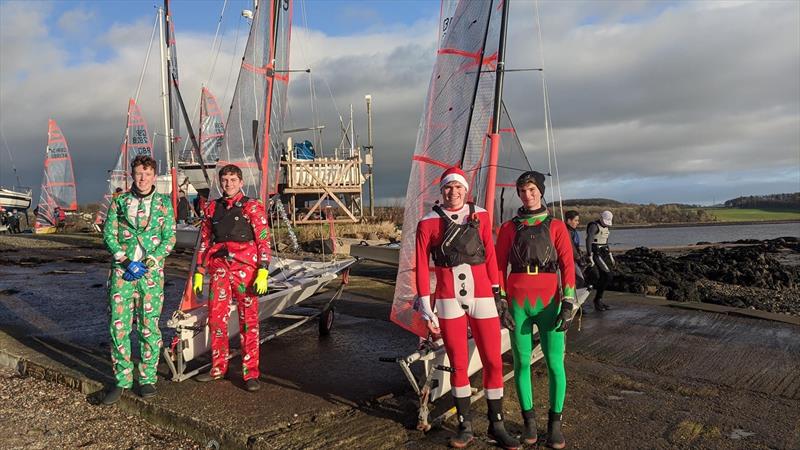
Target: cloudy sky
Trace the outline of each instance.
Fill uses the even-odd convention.
[[[712,203],[738,196],[800,190],[800,1],[601,2],[593,1],[540,1],[543,50],[564,198],[605,197],[634,202]],[[23,183],[34,187],[38,198],[48,118],[56,118],[71,145],[80,204],[99,200],[105,189],[106,171],[114,165],[123,131],[128,98],[134,96],[154,25],[154,1],[109,1],[57,2],[4,0],[0,2],[0,162],[0,184],[13,184],[12,160]],[[389,204],[403,197],[435,51],[439,7],[436,1],[379,1],[295,0],[291,63],[296,68],[311,67],[326,150],[337,143],[338,113],[346,118],[353,103],[359,142],[366,142],[364,94],[373,95],[377,198]],[[204,83],[224,102],[229,104],[248,25],[239,13],[252,3],[248,0],[229,0],[220,27],[220,51],[211,51],[223,1],[173,1],[182,89],[191,110]],[[545,167],[541,80],[537,71],[508,74],[505,99],[530,159],[539,167]],[[512,2],[507,67],[528,68],[542,66],[533,2]],[[138,98],[152,131],[162,133],[156,44]],[[311,125],[309,78],[301,74],[294,76],[290,91],[291,127]],[[157,137],[156,153],[163,159],[162,141]]]

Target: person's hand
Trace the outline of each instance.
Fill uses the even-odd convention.
[[[499,288],[494,288],[493,290],[496,307],[500,321],[502,326],[512,331],[515,329],[515,321],[509,310],[507,301],[505,295],[501,292]]]
[[[204,280],[204,275],[201,273],[197,272],[194,274],[193,281],[193,290],[195,294],[199,296],[202,294],[203,290]]]
[[[129,261],[127,264],[126,270],[122,277],[126,281],[134,281],[140,279],[149,271],[145,264],[139,261]]]
[[[426,323],[427,328],[431,334],[438,336],[441,332],[439,325],[438,319],[432,309],[431,305],[430,296],[419,296],[415,304],[415,307],[421,314]]]
[[[586,266],[589,268],[594,267],[595,263],[593,258],[592,255],[588,255],[587,257],[587,261]]]
[[[569,328],[579,308],[576,303],[575,299],[571,298],[564,298],[561,302],[561,308],[558,316],[556,320],[556,331],[563,332]]]
[[[269,273],[267,269],[261,268],[257,270],[257,275],[253,285],[255,289],[256,294],[261,295],[265,295],[268,290],[268,277]]]

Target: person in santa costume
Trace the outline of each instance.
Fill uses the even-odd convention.
[[[505,303],[496,305],[495,300],[499,298],[499,282],[492,233],[487,211],[467,201],[469,186],[464,171],[454,166],[444,172],[439,183],[443,203],[435,205],[432,211],[420,220],[416,233],[416,281],[419,298],[419,308],[428,325],[429,331],[435,335],[441,334],[452,369],[451,378],[452,392],[457,410],[458,432],[450,441],[451,447],[465,448],[474,438],[470,412],[471,389],[468,374],[468,326],[475,341],[483,366],[483,384],[488,402],[489,434],[502,448],[516,449],[520,443],[505,430],[502,410],[503,386],[499,308],[501,315],[509,314]],[[435,292],[431,292],[428,266],[431,257],[435,268],[436,285]]]
[[[256,200],[246,197],[241,189],[244,184],[241,169],[231,163],[219,171],[220,186],[224,195],[207,205],[200,231],[200,247],[197,253],[197,267],[193,281],[193,287],[198,296],[202,293],[205,273],[211,273],[208,324],[211,337],[212,363],[211,371],[196,376],[196,381],[205,382],[221,379],[227,374],[229,354],[228,333],[229,308],[231,300],[236,300],[242,352],[242,368],[246,389],[251,392],[259,390],[259,328],[258,297],[267,293],[270,255],[268,224],[263,205]]]

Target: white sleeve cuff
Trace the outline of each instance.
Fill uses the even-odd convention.
[[[420,311],[423,316],[425,320],[431,322],[437,327],[439,326],[438,319],[434,313],[432,309],[429,295],[419,297],[420,303]]]

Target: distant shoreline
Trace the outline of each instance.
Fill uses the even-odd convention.
[[[637,224],[612,226],[612,229],[639,229],[662,228],[675,228],[696,227],[719,226],[749,225],[772,224],[783,224],[796,223],[800,224],[800,221],[792,219],[786,220],[775,220],[753,221],[736,221],[714,222],[680,223]]]

